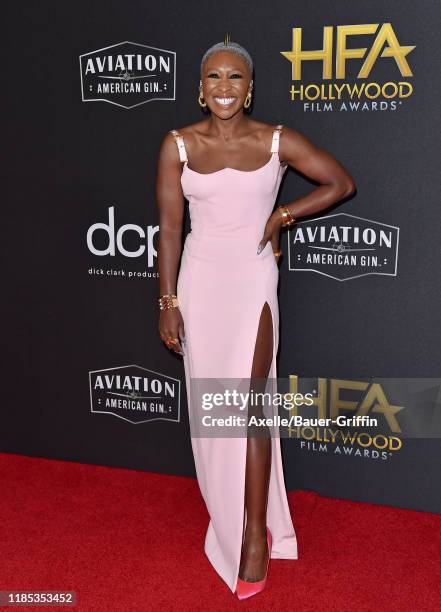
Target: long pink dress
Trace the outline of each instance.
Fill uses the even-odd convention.
[[[277,291],[279,272],[270,241],[257,256],[257,248],[274,205],[286,164],[279,161],[278,149],[281,126],[277,126],[273,133],[270,160],[256,171],[241,171],[228,167],[209,174],[199,173],[189,168],[184,139],[175,129],[171,131],[175,137],[183,167],[181,182],[183,193],[189,204],[191,227],[185,241],[177,283],[177,296],[184,323],[186,340],[184,363],[190,425],[192,429],[192,412],[191,379],[250,379],[254,349],[260,315],[266,300],[270,307],[273,325],[273,356],[268,378],[277,379],[276,361],[279,339],[279,317]],[[191,441],[199,486],[210,517],[204,550],[214,568],[231,590],[235,593],[240,561],[245,515],[244,504],[247,437],[200,437],[200,431],[191,430]],[[282,466],[280,437],[271,435],[272,457],[266,522],[273,536],[271,559],[298,559],[297,540],[289,509]]]

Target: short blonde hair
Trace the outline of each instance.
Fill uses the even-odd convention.
[[[239,44],[231,41],[227,43],[221,42],[215,44],[206,51],[202,58],[200,69],[201,73],[202,73],[204,63],[210,56],[217,52],[222,51],[229,51],[234,53],[243,59],[249,69],[251,76],[253,72],[253,62],[251,57],[247,50]]]

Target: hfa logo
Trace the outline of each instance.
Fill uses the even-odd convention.
[[[328,83],[312,83],[291,86],[291,100],[307,101],[305,110],[333,110],[333,101],[339,102],[345,97],[351,101],[352,107],[339,107],[340,110],[358,110],[353,101],[362,98],[373,101],[379,98],[388,101],[410,97],[414,87],[406,80],[391,80],[397,74],[403,79],[414,76],[406,56],[415,49],[415,45],[400,45],[391,23],[373,24],[342,25],[336,26],[335,49],[334,48],[334,26],[323,27],[323,48],[308,50],[303,48],[302,28],[292,28],[292,50],[280,52],[291,64],[291,79],[299,82],[302,78],[302,66],[307,62],[320,63],[322,68],[321,80],[328,81],[334,79],[338,81],[346,79],[348,65],[358,69],[355,79],[371,79],[367,82],[351,84],[346,82]],[[369,48],[363,46],[355,48],[351,47],[349,41],[356,36],[367,36],[369,41],[375,36]],[[381,75],[382,83],[377,82],[369,76],[375,65]],[[319,101],[327,101],[320,108],[308,103]],[[395,67],[395,71],[391,66],[391,59]]]
[[[176,56],[175,52],[126,41],[80,55],[82,101],[104,101],[125,108],[132,108],[153,100],[175,100],[176,62]]]
[[[309,388],[315,397],[314,401],[307,405],[305,403],[291,407],[287,417],[300,415],[304,418],[316,419],[311,425],[289,427],[286,437],[299,439],[302,450],[368,459],[389,459],[402,449],[406,439],[421,440],[439,438],[441,431],[441,422],[437,418],[441,385],[441,378],[371,378],[367,380],[312,378],[300,378],[296,375],[289,375],[287,390],[289,394],[297,394],[301,388],[303,396]],[[342,426],[338,424],[337,418],[342,417],[359,418],[363,421],[376,420],[376,424],[366,426],[358,424]],[[317,419],[324,421],[323,425],[317,423]]]

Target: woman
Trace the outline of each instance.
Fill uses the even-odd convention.
[[[210,111],[208,118],[166,135],[160,148],[157,181],[157,197],[160,219],[160,233],[158,251],[160,279],[160,307],[159,332],[167,347],[183,355],[194,459],[199,486],[210,516],[205,542],[205,552],[216,571],[241,600],[265,588],[269,558],[297,559],[297,541],[289,510],[283,474],[279,436],[253,435],[248,427],[244,436],[201,437],[196,421],[198,413],[192,385],[194,380],[248,379],[252,390],[265,389],[265,380],[277,379],[276,360],[279,337],[279,317],[277,301],[279,238],[281,228],[292,224],[297,218],[319,212],[354,192],[354,182],[343,166],[328,153],[316,147],[297,131],[282,125],[276,126],[250,119],[245,111],[251,104],[253,85],[253,62],[244,47],[226,40],[209,48],[202,59],[199,104]],[[288,165],[321,184],[310,194],[284,206],[274,207],[281,179]],[[192,228],[185,241],[179,273],[184,197],[188,200]],[[262,414],[258,405],[252,414]]]

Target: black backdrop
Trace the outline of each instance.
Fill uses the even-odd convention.
[[[6,191],[3,206],[6,229],[3,235],[5,291],[2,298],[4,330],[4,401],[1,449],[6,452],[194,476],[182,361],[163,346],[158,335],[158,287],[156,253],[158,218],[155,199],[156,158],[164,133],[202,118],[197,102],[200,60],[205,50],[228,33],[250,51],[255,63],[253,118],[294,127],[338,158],[356,179],[357,195],[300,225],[305,236],[315,228],[350,227],[350,240],[328,233],[322,245],[335,255],[355,246],[353,228],[365,229],[373,261],[349,263],[308,261],[317,244],[303,243],[292,232],[283,234],[279,292],[281,324],[278,376],[317,379],[330,390],[337,381],[372,381],[373,377],[411,379],[440,377],[439,186],[439,45],[436,24],[439,6],[428,0],[418,6],[408,0],[357,4],[346,2],[238,2],[208,3],[171,1],[148,3],[131,0],[127,2],[28,3],[5,6],[6,39],[4,128]],[[433,435],[412,436],[410,404],[395,415],[399,431],[383,418],[386,440],[400,438],[400,448],[382,456],[372,443],[361,456],[356,442],[349,454],[330,441],[323,452],[292,438],[283,440],[287,488],[311,489],[326,495],[440,512],[439,439],[429,427],[441,419],[433,399],[425,429]],[[104,407],[112,393],[96,387],[107,375],[124,374],[158,382],[158,400],[169,406],[168,416]],[[331,77],[325,78],[322,61],[303,61],[300,80],[285,52],[293,50],[293,28],[301,28],[303,49],[321,49],[325,25],[333,31]],[[337,26],[374,24],[369,33],[349,34],[347,48],[366,48],[364,58],[347,59],[345,77],[336,76]],[[316,185],[289,169],[277,201],[285,204],[310,191]],[[357,100],[344,93],[341,100],[328,100],[328,85],[374,85]],[[147,66],[110,65],[108,59],[129,53],[150,58]],[[326,86],[308,106],[291,89],[309,85]],[[358,74],[376,39],[380,53],[367,77]],[[152,91],[114,93],[111,87],[147,83],[153,84]],[[400,47],[415,47],[394,57],[380,57],[384,47],[393,45],[393,34]],[[392,83],[375,97],[375,86]],[[114,215],[114,228],[93,225],[107,224]],[[115,251],[105,254],[115,237]],[[380,244],[381,229],[388,240]]]

